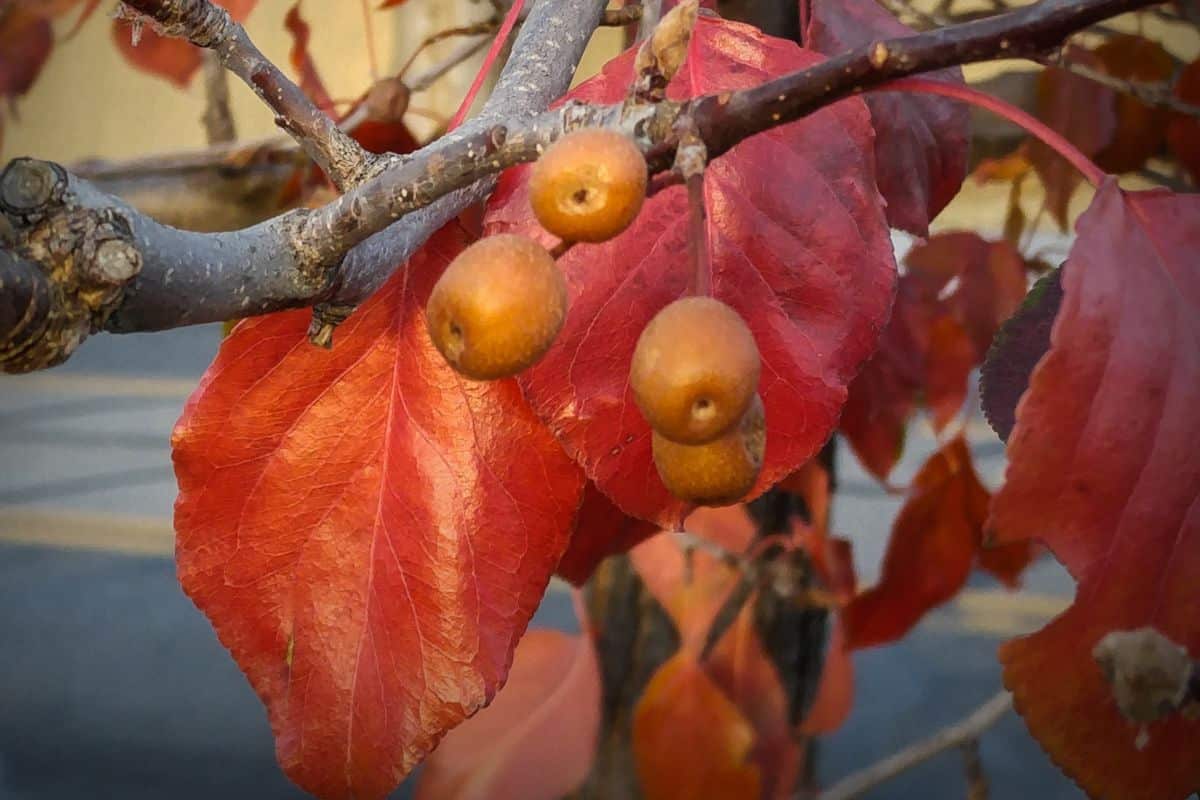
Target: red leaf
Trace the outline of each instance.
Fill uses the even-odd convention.
[[[1075,145],[1085,156],[1093,157],[1112,142],[1116,131],[1116,119],[1113,90],[1096,82],[1062,69],[1051,67],[1039,74],[1037,86],[1037,116]],[[1045,187],[1047,209],[1065,231],[1067,227],[1069,200],[1082,177],[1062,156],[1039,140],[1030,142],[1028,156]],[[1101,61],[1088,51],[1072,46],[1065,49],[1066,56],[1071,62],[1103,71]]]
[[[448,734],[424,765],[415,800],[491,800],[495,798],[520,798],[524,800],[556,800],[573,792],[584,782],[592,766],[600,723],[601,681],[595,649],[589,635],[567,635],[556,631],[534,630],[522,637],[506,684],[489,706]]]
[[[53,29],[49,20],[44,16],[17,6],[0,18],[0,98],[10,99],[23,95],[30,89],[49,56],[54,42]]]
[[[1114,95],[1115,130],[1112,141],[1095,156],[1096,163],[1107,172],[1118,173],[1138,170],[1151,157],[1157,155],[1163,145],[1165,130],[1169,117],[1165,110],[1147,105],[1129,93],[1121,92]],[[1121,34],[1113,37],[1096,48],[1094,52],[1105,73],[1123,80],[1145,83],[1163,83],[1169,81],[1175,70],[1174,58],[1158,43],[1139,35]]]
[[[756,737],[751,725],[729,698],[718,688],[691,655],[680,652],[661,666],[647,685],[635,708],[632,735],[634,758],[645,800],[691,800],[701,797],[711,800],[742,800],[759,797],[761,790],[760,771],[750,758]]]
[[[906,318],[908,304],[906,283],[901,280],[891,320],[882,335],[878,349],[849,387],[847,400],[839,422],[839,430],[846,438],[865,469],[881,481],[885,480],[902,455],[908,420],[916,406],[916,396],[922,385],[925,373],[922,346],[918,344]]]
[[[659,528],[651,523],[628,516],[614,505],[594,484],[589,482],[586,487],[568,548],[558,565],[557,574],[576,586],[580,586],[587,581],[603,559],[629,550],[649,537],[659,532]]]
[[[268,708],[282,767],[299,785],[323,798],[383,798],[444,734],[486,702],[503,681],[515,646],[563,552],[583,478],[525,404],[514,382],[465,382],[447,366],[427,338],[422,308],[435,279],[464,242],[453,224],[436,237],[344,324],[332,352],[310,346],[305,338],[310,312],[300,311],[249,320],[236,327],[186,407],[172,440],[180,492],[176,513],[178,571],[185,591],[206,614]]]
[[[854,666],[840,619],[835,616],[832,623],[829,643],[826,648],[822,671],[814,701],[799,728],[801,734],[815,736],[831,733],[842,725],[852,709],[854,696]]]
[[[1152,627],[1189,650],[1193,659],[1200,655],[1200,468],[1195,448],[1200,439],[1200,346],[1200,197],[1162,192],[1126,193],[1110,178],[1080,220],[1068,270],[1062,276],[1064,298],[1052,331],[1050,351],[1039,363],[1017,410],[1017,423],[1010,438],[1007,483],[994,499],[990,527],[1001,542],[1041,538],[1079,582],[1073,606],[1041,631],[1006,644],[1001,651],[1005,678],[1030,729],[1056,762],[1091,795],[1132,800],[1178,800],[1200,789],[1200,721],[1174,716],[1148,726],[1148,741],[1142,750],[1135,746],[1137,730],[1122,718],[1091,654],[1093,646],[1109,631]]]
[[[914,247],[905,258],[905,264],[924,287],[928,302],[938,298],[968,332],[973,343],[979,360],[986,354],[996,330],[1016,311],[1027,293],[1026,264],[1019,251],[1007,241],[989,241],[972,232],[950,232],[936,235],[924,243]],[[950,285],[954,278],[958,280],[957,286]]]
[[[394,8],[404,4],[408,0],[383,0],[378,7],[379,10]]]
[[[142,71],[167,79],[181,88],[186,88],[194,74],[199,70],[202,60],[201,50],[185,40],[159,36],[148,23],[142,25],[138,44],[134,46],[132,38],[133,26],[124,20],[114,19],[111,32],[118,49],[130,65]],[[219,5],[227,9],[235,21],[240,22],[247,18],[259,0],[213,0]]]
[[[891,319],[881,338],[879,349],[850,387],[849,397],[839,426],[867,470],[884,481],[901,455],[907,422],[921,398],[933,414],[933,424],[940,430],[959,412],[967,395],[969,371],[983,361],[998,326],[1015,312],[1026,292],[1026,263],[1017,250],[1006,241],[989,241],[972,232],[941,233],[911,250],[905,261],[909,273],[901,278]]]
[[[967,172],[969,111],[964,104],[934,96],[895,93],[869,95],[866,100],[876,132],[875,151],[878,186],[887,203],[887,218],[891,225],[925,237],[929,223],[958,192]],[[812,48],[831,57],[873,41],[915,34],[874,0],[814,0],[808,4],[809,12],[804,41]],[[936,71],[927,77],[949,83],[964,83],[960,69]]]
[[[1200,185],[1200,121],[1191,116],[1175,113],[1167,130],[1167,141],[1171,150],[1190,173],[1194,181]],[[1176,83],[1175,94],[1182,100],[1196,106],[1200,106],[1200,58],[1183,69]]]
[[[939,432],[958,415],[966,399],[970,372],[979,359],[970,337],[959,321],[950,316],[942,316],[935,321],[928,332],[928,352],[925,377],[926,403],[931,412],[934,429]]]
[[[975,474],[965,440],[960,435],[931,456],[913,480],[910,493],[893,526],[878,585],[855,597],[843,611],[848,647],[855,649],[889,643],[903,637],[928,611],[952,598],[964,585],[975,557],[990,496]]]
[[[406,154],[417,149],[420,145],[406,124],[401,121],[376,121],[368,119],[361,122],[350,131],[352,137],[369,152]]]
[[[284,17],[285,28],[292,37],[292,45],[289,52],[289,61],[298,78],[301,90],[320,108],[328,112],[332,109],[334,104],[317,70],[308,48],[311,34],[310,27],[301,15],[301,0],[297,0]]]
[[[991,575],[1010,589],[1020,589],[1020,579],[1026,569],[1041,553],[1041,549],[1036,543],[1029,541],[1019,541],[1005,544],[983,543],[978,558],[978,567]]]
[[[870,122],[864,106],[857,100],[835,104],[800,121],[749,139],[709,166],[705,178],[713,293],[746,318],[764,359],[759,392],[765,404],[768,429],[765,462],[755,494],[793,472],[823,445],[835,424],[850,380],[874,347],[891,301],[895,277],[892,248],[873,180]],[[628,386],[628,368],[639,332],[659,309],[687,292],[687,192],[676,186],[649,199],[634,226],[608,244],[575,247],[559,260],[568,278],[572,305],[564,328],[549,354],[520,380],[533,405],[596,484],[625,512],[670,528],[678,527],[685,507],[666,493],[650,458],[650,431],[635,404]],[[769,76],[815,63],[819,57],[746,26],[701,16],[692,35],[689,59],[668,89],[673,98],[757,84]],[[492,203],[489,222],[492,229],[516,228],[546,238],[529,211],[525,169],[507,172]],[[610,62],[601,75],[573,91],[569,97],[596,102],[620,102],[632,79],[632,50]]]

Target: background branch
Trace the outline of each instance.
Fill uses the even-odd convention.
[[[230,107],[229,89],[227,72],[214,51],[205,51],[202,64],[205,93],[205,107],[202,118],[208,144],[212,145],[236,141],[236,130]]]
[[[854,800],[883,783],[949,749],[963,746],[978,739],[980,735],[1003,717],[1013,706],[1010,692],[1002,691],[993,697],[962,720],[915,744],[861,771],[854,773],[819,794],[817,800]]]

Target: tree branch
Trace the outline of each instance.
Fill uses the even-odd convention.
[[[1012,698],[1009,692],[1001,691],[958,723],[941,730],[934,735],[845,778],[818,795],[817,800],[854,800],[881,784],[947,750],[977,740],[980,735],[1003,717],[1012,707]]]
[[[624,130],[643,148],[653,172],[670,168],[677,145],[676,123],[690,115],[712,158],[751,135],[798,119],[837,100],[897,78],[961,64],[1017,56],[1037,56],[1059,45],[1067,36],[1102,19],[1152,4],[1152,0],[1048,0],[1001,15],[909,37],[873,43],[748,90],[701,97],[684,103],[669,101],[635,107],[567,105],[553,111],[537,113],[563,91],[603,10],[604,0],[543,0],[534,7],[494,92],[479,116],[451,134],[407,157],[390,157],[376,175],[323,208],[291,212],[248,229],[226,234],[189,234],[159,225],[73,176],[61,194],[67,207],[116,212],[126,219],[145,266],[103,320],[104,329],[120,332],[160,329],[315,304],[344,308],[365,299],[439,227],[468,205],[485,197],[501,169],[532,160],[565,130],[601,125]],[[167,0],[138,0],[141,6],[175,5]],[[190,8],[196,0],[177,0]]]
[[[326,173],[337,187],[344,188],[358,184],[369,172],[373,159],[327,115],[316,106],[301,89],[259,51],[242,26],[231,18],[227,11],[207,0],[125,0],[120,8],[145,16],[166,35],[183,38],[195,45],[215,52],[223,65],[246,83],[276,113],[276,124],[293,136],[305,151]]]
[[[838,99],[864,91],[900,77],[999,58],[1035,57],[1060,46],[1066,37],[1101,20],[1155,3],[1148,0],[1044,0],[1033,5],[1006,13],[903,38],[875,42],[830,59],[808,69],[772,80],[754,88],[725,95],[705,97],[692,103],[693,111],[712,158],[724,152],[743,139],[784,122],[799,118]]]

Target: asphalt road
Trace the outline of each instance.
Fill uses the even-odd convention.
[[[78,798],[274,800],[304,797],[278,771],[263,710],[205,621],[178,589],[170,559],[169,507],[174,492],[167,457],[167,434],[186,390],[212,356],[218,332],[207,327],[162,334],[95,338],[67,365],[38,379],[0,379],[0,499],[0,800],[74,800]],[[1055,566],[1046,562],[1035,567],[1024,593],[1012,596],[980,577],[963,598],[929,617],[904,643],[856,655],[857,698],[850,721],[822,745],[819,773],[825,783],[835,780],[953,722],[992,695],[1000,685],[995,650],[1000,641],[1041,626],[1070,600],[1071,584]],[[982,739],[982,755],[996,799],[1063,800],[1083,797],[1048,761],[1012,714]],[[848,462],[835,520],[854,540],[866,583],[874,576],[895,504]],[[965,788],[959,753],[949,751],[870,794],[869,798],[962,798]],[[533,624],[561,628],[574,627],[567,594],[552,590]],[[981,470],[994,481],[1002,468],[1002,448],[980,430]],[[900,471],[915,467],[915,454]]]

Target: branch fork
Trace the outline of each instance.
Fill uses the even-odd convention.
[[[711,160],[751,135],[801,118],[833,102],[903,77],[967,63],[1017,56],[1035,57],[1052,49],[1071,34],[1111,16],[1152,5],[1152,0],[1047,0],[1000,15],[898,39],[876,42],[749,89],[699,97],[682,103],[664,99],[607,106],[568,105],[548,112],[542,110],[563,92],[589,37],[602,18],[605,0],[542,0],[531,7],[496,89],[480,114],[452,133],[406,157],[370,157],[255,48],[240,26],[206,0],[126,0],[124,5],[215,50],[224,65],[258,92],[309,154],[347,193],[317,210],[287,213],[251,228],[222,234],[193,234],[165,227],[69,174],[65,189],[72,207],[116,214],[126,221],[142,265],[115,302],[92,316],[93,323],[115,332],[155,330],[313,305],[352,306],[369,296],[437,230],[467,206],[487,196],[499,171],[533,159],[563,132],[584,125],[605,126],[630,135],[644,152],[652,174],[672,168],[682,141],[677,123],[686,116]],[[675,12],[686,23],[687,2],[666,16],[646,44],[652,65],[647,98],[659,98],[658,87],[681,65],[690,25],[664,25]],[[14,228],[28,227],[27,218],[10,215]],[[317,333],[336,320],[324,312]]]

